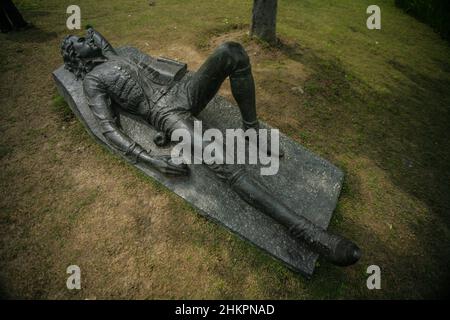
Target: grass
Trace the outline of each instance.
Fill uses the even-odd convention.
[[[145,177],[92,141],[58,96],[50,74],[60,65],[59,42],[65,34],[65,10],[70,2],[51,0],[43,2],[24,0],[17,2],[26,19],[35,23],[36,29],[0,36],[0,103],[1,107],[0,186],[0,293],[5,297],[34,298],[269,298],[279,299],[404,298],[430,298],[442,296],[447,288],[449,263],[450,153],[447,136],[450,117],[450,47],[432,29],[404,13],[388,0],[378,1],[382,11],[382,30],[367,30],[365,10],[371,1],[284,0],[279,2],[278,31],[281,41],[275,49],[245,35],[251,14],[251,1],[175,0],[158,1],[154,7],[145,1],[78,1],[82,12],[82,24],[95,26],[115,45],[129,44],[151,54],[171,56],[187,62],[195,70],[217,43],[229,39],[241,41],[250,54],[257,84],[258,106],[261,117],[310,149],[341,167],[347,173],[344,187],[330,228],[356,241],[364,251],[363,259],[353,267],[340,269],[321,260],[313,278],[307,281],[260,251],[196,214],[194,209],[159,184]],[[66,267],[77,263],[82,269],[82,291],[73,292],[66,289]],[[382,290],[369,291],[366,287],[366,268],[373,263],[382,268]],[[221,93],[230,97],[229,87],[225,86]]]
[[[74,119],[75,116],[65,101],[63,97],[58,94],[53,97],[52,104],[54,111],[60,116],[62,121],[67,122],[69,122]]]

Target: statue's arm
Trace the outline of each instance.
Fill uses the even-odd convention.
[[[176,165],[172,163],[169,156],[153,156],[124,133],[117,124],[114,118],[114,114],[111,107],[111,101],[108,95],[99,82],[94,78],[89,77],[89,74],[83,82],[83,89],[89,105],[95,117],[106,140],[114,146],[123,154],[136,162],[142,162],[150,165],[161,172],[166,174],[179,175],[187,174],[188,170],[186,165]]]
[[[106,55],[110,54],[117,55],[116,51],[115,50],[111,44],[106,40],[106,38],[93,28],[89,28],[88,30],[88,34],[92,36],[96,45],[102,49],[102,54]]]
[[[114,145],[119,151],[128,156],[138,160],[141,154],[145,152],[143,148],[122,132],[115,121],[114,114],[111,107],[111,101],[107,93],[99,86],[98,82],[90,78],[87,77],[83,83],[83,89],[89,105],[97,121],[102,133],[108,142]]]

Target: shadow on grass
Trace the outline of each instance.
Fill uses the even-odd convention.
[[[4,287],[4,286],[1,281],[0,284],[0,300],[7,300],[12,298],[7,292]]]
[[[6,39],[10,41],[22,43],[26,44],[29,43],[41,43],[46,42],[52,40],[58,36],[57,32],[52,32],[44,31],[38,27],[34,26],[29,29],[20,31],[12,31],[6,35]]]

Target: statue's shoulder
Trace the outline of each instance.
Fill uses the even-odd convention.
[[[84,82],[101,81],[101,80],[106,72],[110,69],[107,65],[107,61],[103,63],[96,66],[85,75],[83,83]]]
[[[106,83],[109,83],[113,79],[116,72],[114,68],[116,61],[107,60],[107,61],[97,65],[91,70],[86,74],[83,80],[83,86],[86,87],[98,88]]]
[[[87,77],[100,79],[101,78],[107,74],[112,72],[116,72],[115,68],[121,65],[120,60],[121,59],[109,59],[95,66],[86,76]]]

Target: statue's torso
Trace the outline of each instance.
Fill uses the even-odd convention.
[[[145,65],[129,58],[116,56],[95,67],[85,78],[99,85],[99,90],[105,91],[111,100],[122,109],[128,112],[144,117],[153,125],[162,129],[162,124],[168,116],[180,110],[185,111],[190,107],[186,105],[180,106],[176,101],[186,101],[185,81],[172,83],[171,85],[162,85],[156,82],[153,74],[146,69]]]
[[[138,66],[132,62],[128,62],[120,57],[116,59],[111,59],[94,68],[89,74],[89,76],[94,76],[101,82],[104,89],[112,100],[121,107],[132,112],[142,103],[153,96],[154,93],[159,89],[152,83],[151,78],[148,78]]]

